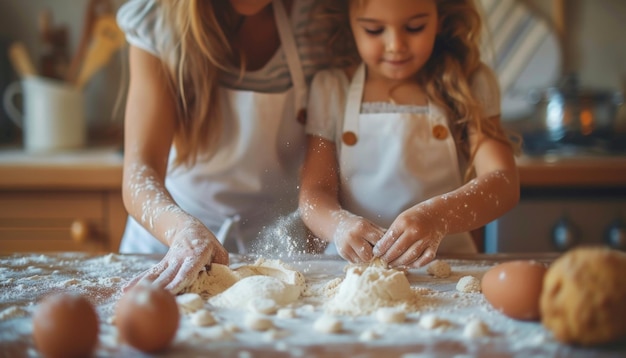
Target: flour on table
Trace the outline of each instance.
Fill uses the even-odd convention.
[[[456,286],[456,289],[461,292],[468,293],[481,293],[481,284],[479,279],[473,276],[469,275],[468,276],[464,276],[460,278]]]
[[[346,276],[338,287],[334,296],[326,303],[325,308],[327,312],[335,314],[362,315],[370,314],[382,307],[391,307],[409,303],[415,298],[416,294],[412,289],[408,280],[403,272],[375,265],[368,266],[352,266],[347,269]]]

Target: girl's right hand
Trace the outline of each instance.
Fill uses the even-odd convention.
[[[213,262],[221,264],[228,265],[229,259],[228,253],[213,234],[199,220],[177,232],[174,237],[168,251],[162,260],[154,266],[135,277],[124,288],[124,292],[142,280],[147,280],[176,294],[191,284],[197,277],[199,273]]]
[[[384,233],[383,229],[362,217],[353,214],[343,210],[340,215],[341,216],[333,238],[335,244],[338,252],[341,257],[353,263],[366,263],[371,261],[374,257],[372,251],[375,244],[380,240]]]

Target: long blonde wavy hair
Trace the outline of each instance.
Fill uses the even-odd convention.
[[[242,73],[245,66],[245,61],[231,44],[240,17],[233,11],[227,0],[158,0],[163,10],[162,14],[172,32],[172,38],[177,40],[168,42],[163,50],[164,68],[170,83],[170,90],[177,96],[177,123],[174,141],[177,156],[174,162],[175,166],[185,164],[191,166],[199,159],[209,159],[215,152],[222,126],[217,90],[220,71],[238,62]]]
[[[424,66],[416,75],[416,79],[424,88],[430,100],[444,110],[450,122],[450,126],[460,151],[466,157],[468,164],[464,180],[469,180],[474,174],[472,165],[475,153],[470,150],[468,135],[470,130],[481,132],[485,135],[496,139],[510,146],[516,154],[520,150],[498,122],[490,121],[483,114],[482,106],[472,93],[471,82],[478,69],[482,66],[480,50],[480,40],[482,28],[482,19],[473,0],[435,0],[439,19],[440,30],[436,38],[432,55]],[[314,11],[319,21],[324,21],[330,29],[330,35],[327,42],[336,66],[352,66],[361,62],[350,26],[349,13],[351,6],[362,6],[367,0],[322,0]]]

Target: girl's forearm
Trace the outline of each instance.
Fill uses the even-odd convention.
[[[439,221],[442,231],[448,234],[452,234],[470,231],[485,225],[513,208],[519,202],[519,183],[516,169],[494,171],[475,178],[459,188],[453,191],[430,199],[415,206],[414,209],[429,217],[433,220]]]
[[[341,218],[342,209],[335,196],[329,194],[324,192],[303,190],[300,197],[300,203],[299,208],[302,219],[311,232],[317,237],[326,242],[332,242],[337,227]]]

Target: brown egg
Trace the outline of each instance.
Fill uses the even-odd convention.
[[[154,285],[140,282],[125,293],[116,305],[115,320],[120,339],[124,342],[144,352],[151,353],[162,351],[170,345],[176,334],[179,324],[180,315],[175,298],[169,291]]]
[[[33,316],[33,338],[36,346],[41,354],[45,357],[87,357],[92,355],[98,341],[99,325],[97,313],[91,303],[84,297],[80,295],[67,293],[57,293],[45,297],[38,305]]]
[[[483,277],[481,283],[481,289],[486,299],[495,309],[512,318],[519,320],[538,320],[540,317],[540,297],[542,289],[543,281],[547,268],[544,264],[536,261],[521,260],[502,263],[495,266],[486,272]]]

